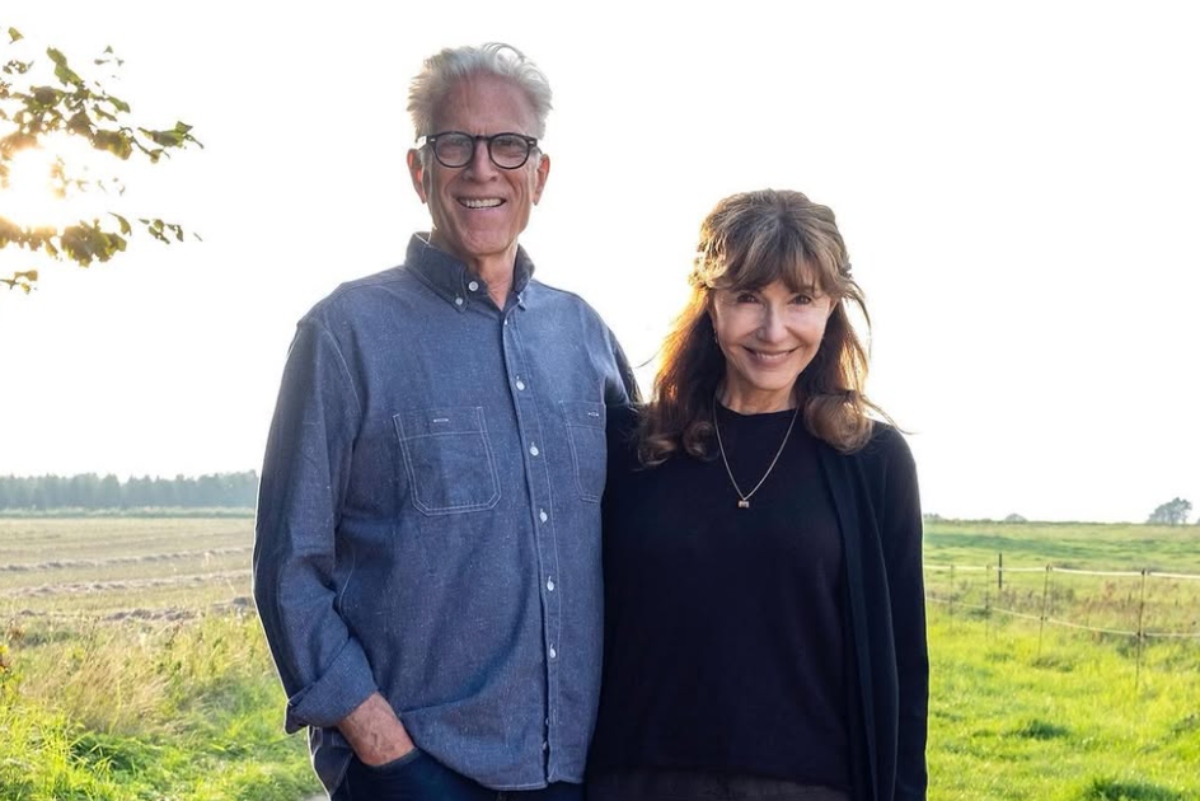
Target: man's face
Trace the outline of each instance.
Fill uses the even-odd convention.
[[[491,162],[485,141],[477,140],[473,157],[466,166],[451,169],[440,164],[428,149],[424,166],[417,151],[409,151],[408,162],[414,186],[422,201],[428,204],[433,222],[432,244],[462,260],[478,272],[487,265],[513,266],[518,237],[527,225],[532,205],[539,202],[550,167],[549,158],[535,150],[522,168],[504,170]],[[428,134],[456,131],[485,136],[506,132],[534,135],[537,121],[528,97],[512,83],[490,75],[467,77],[456,84],[444,98],[435,117],[435,129]]]

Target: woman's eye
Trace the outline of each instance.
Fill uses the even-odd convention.
[[[807,305],[812,303],[814,299],[811,295],[799,294],[793,297],[792,302],[799,305]]]
[[[735,297],[735,301],[738,303],[757,303],[757,296],[752,293],[746,292],[738,293]]]

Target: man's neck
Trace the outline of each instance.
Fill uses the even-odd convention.
[[[502,260],[474,260],[466,262],[468,269],[481,278],[487,287],[489,296],[498,308],[503,310],[512,287],[515,268],[515,254],[506,263]]]
[[[474,257],[457,253],[442,242],[435,232],[430,239],[430,244],[462,261],[470,273],[480,277],[487,287],[489,296],[500,310],[504,308],[513,284],[517,247],[515,243],[506,252],[499,254]]]

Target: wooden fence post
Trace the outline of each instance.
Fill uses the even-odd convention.
[[[955,577],[954,564],[949,565],[949,580],[948,607],[950,622],[950,630],[954,631],[954,608],[955,586]]]
[[[1137,630],[1137,661],[1135,675],[1135,691],[1140,688],[1140,672],[1142,664],[1145,638],[1144,621],[1146,580],[1148,571],[1145,569],[1141,569],[1141,582],[1138,621]]]
[[[1041,655],[1044,627],[1047,616],[1048,588],[1052,567],[1046,564],[1042,601],[1039,625],[1039,633],[1037,653],[1037,659],[1040,660]]]

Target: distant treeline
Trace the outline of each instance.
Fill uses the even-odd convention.
[[[255,471],[224,473],[192,477],[178,476],[174,478],[149,477],[133,478],[123,482],[113,475],[82,474],[68,477],[53,475],[30,477],[0,476],[0,510],[21,510],[81,509],[85,510],[172,507],[215,508],[254,507],[259,479]]]

